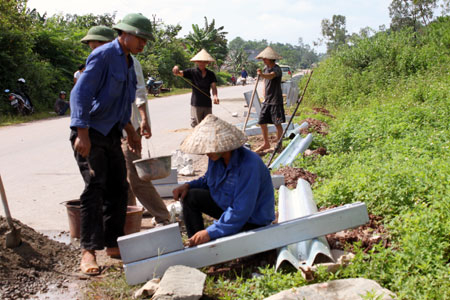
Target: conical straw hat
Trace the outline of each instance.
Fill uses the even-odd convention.
[[[267,46],[261,53],[260,52],[256,58],[259,59],[264,59],[278,60],[282,58],[279,54],[274,51],[270,46]]]
[[[190,61],[194,62],[199,61],[215,62],[215,59],[204,49],[203,49],[193,57]]]
[[[247,140],[247,138],[242,131],[235,126],[226,122],[211,114],[208,114],[202,121],[202,122],[195,127],[193,132],[183,141],[180,148],[184,153],[197,154],[218,153],[230,151],[238,148],[244,144]]]

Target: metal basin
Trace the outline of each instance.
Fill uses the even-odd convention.
[[[145,158],[133,161],[134,166],[135,165],[139,178],[144,181],[149,181],[164,178],[169,176],[171,171],[171,156],[160,156],[162,157]]]

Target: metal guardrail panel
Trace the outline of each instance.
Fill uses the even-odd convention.
[[[294,124],[294,129],[290,130],[287,131],[285,137],[292,139],[295,138],[296,135],[299,134],[302,129],[304,129],[308,128],[309,124],[306,121],[301,124],[302,125]]]
[[[255,110],[256,111],[256,115],[259,116],[261,111],[261,105],[257,91],[255,90],[254,98],[253,99],[252,106]],[[252,91],[249,91],[244,93],[244,97],[247,104],[249,106],[251,101]]]
[[[271,169],[275,169],[282,165],[291,165],[294,160],[299,153],[303,153],[308,147],[311,143],[313,139],[311,132],[303,139],[299,133],[286,148],[269,167]]]
[[[308,182],[302,179],[299,179],[295,190],[290,190],[284,186],[280,187],[279,194],[279,221],[285,221],[308,215],[315,214],[318,210],[313,198],[311,188]],[[330,262],[334,261],[330,251],[328,243],[324,237],[321,237],[289,245],[280,249],[276,265],[277,270],[284,261],[291,263],[297,269],[302,265],[311,266],[318,257],[326,260]]]
[[[359,202],[319,212],[315,214],[249,231],[222,238],[197,246],[135,262],[123,265],[128,284],[133,285],[147,281],[156,276],[162,276],[167,268],[173,265],[183,265],[197,268],[215,264],[281,247],[290,244],[314,238],[338,231],[363,225],[369,221],[366,204]]]

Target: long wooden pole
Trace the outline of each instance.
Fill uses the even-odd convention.
[[[245,121],[243,125],[242,131],[245,133],[245,129],[248,121],[249,119],[250,114],[252,106],[255,93],[259,82],[260,76],[261,75],[258,75],[257,80],[254,87],[251,97],[250,103],[248,109],[248,113],[246,117]],[[258,100],[259,102],[259,99]]]

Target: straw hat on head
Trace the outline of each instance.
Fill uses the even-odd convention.
[[[265,59],[278,60],[282,58],[282,57],[269,46],[262,51],[262,52],[258,54],[256,58],[259,59]]]
[[[196,154],[219,153],[230,151],[238,148],[244,144],[247,140],[247,138],[242,131],[241,131],[235,126],[226,122],[211,114],[208,114],[202,121],[202,122],[195,127],[193,132],[183,141],[180,148],[185,153]]]
[[[200,61],[215,62],[215,59],[204,49],[203,49],[195,55],[190,61],[195,62]]]

